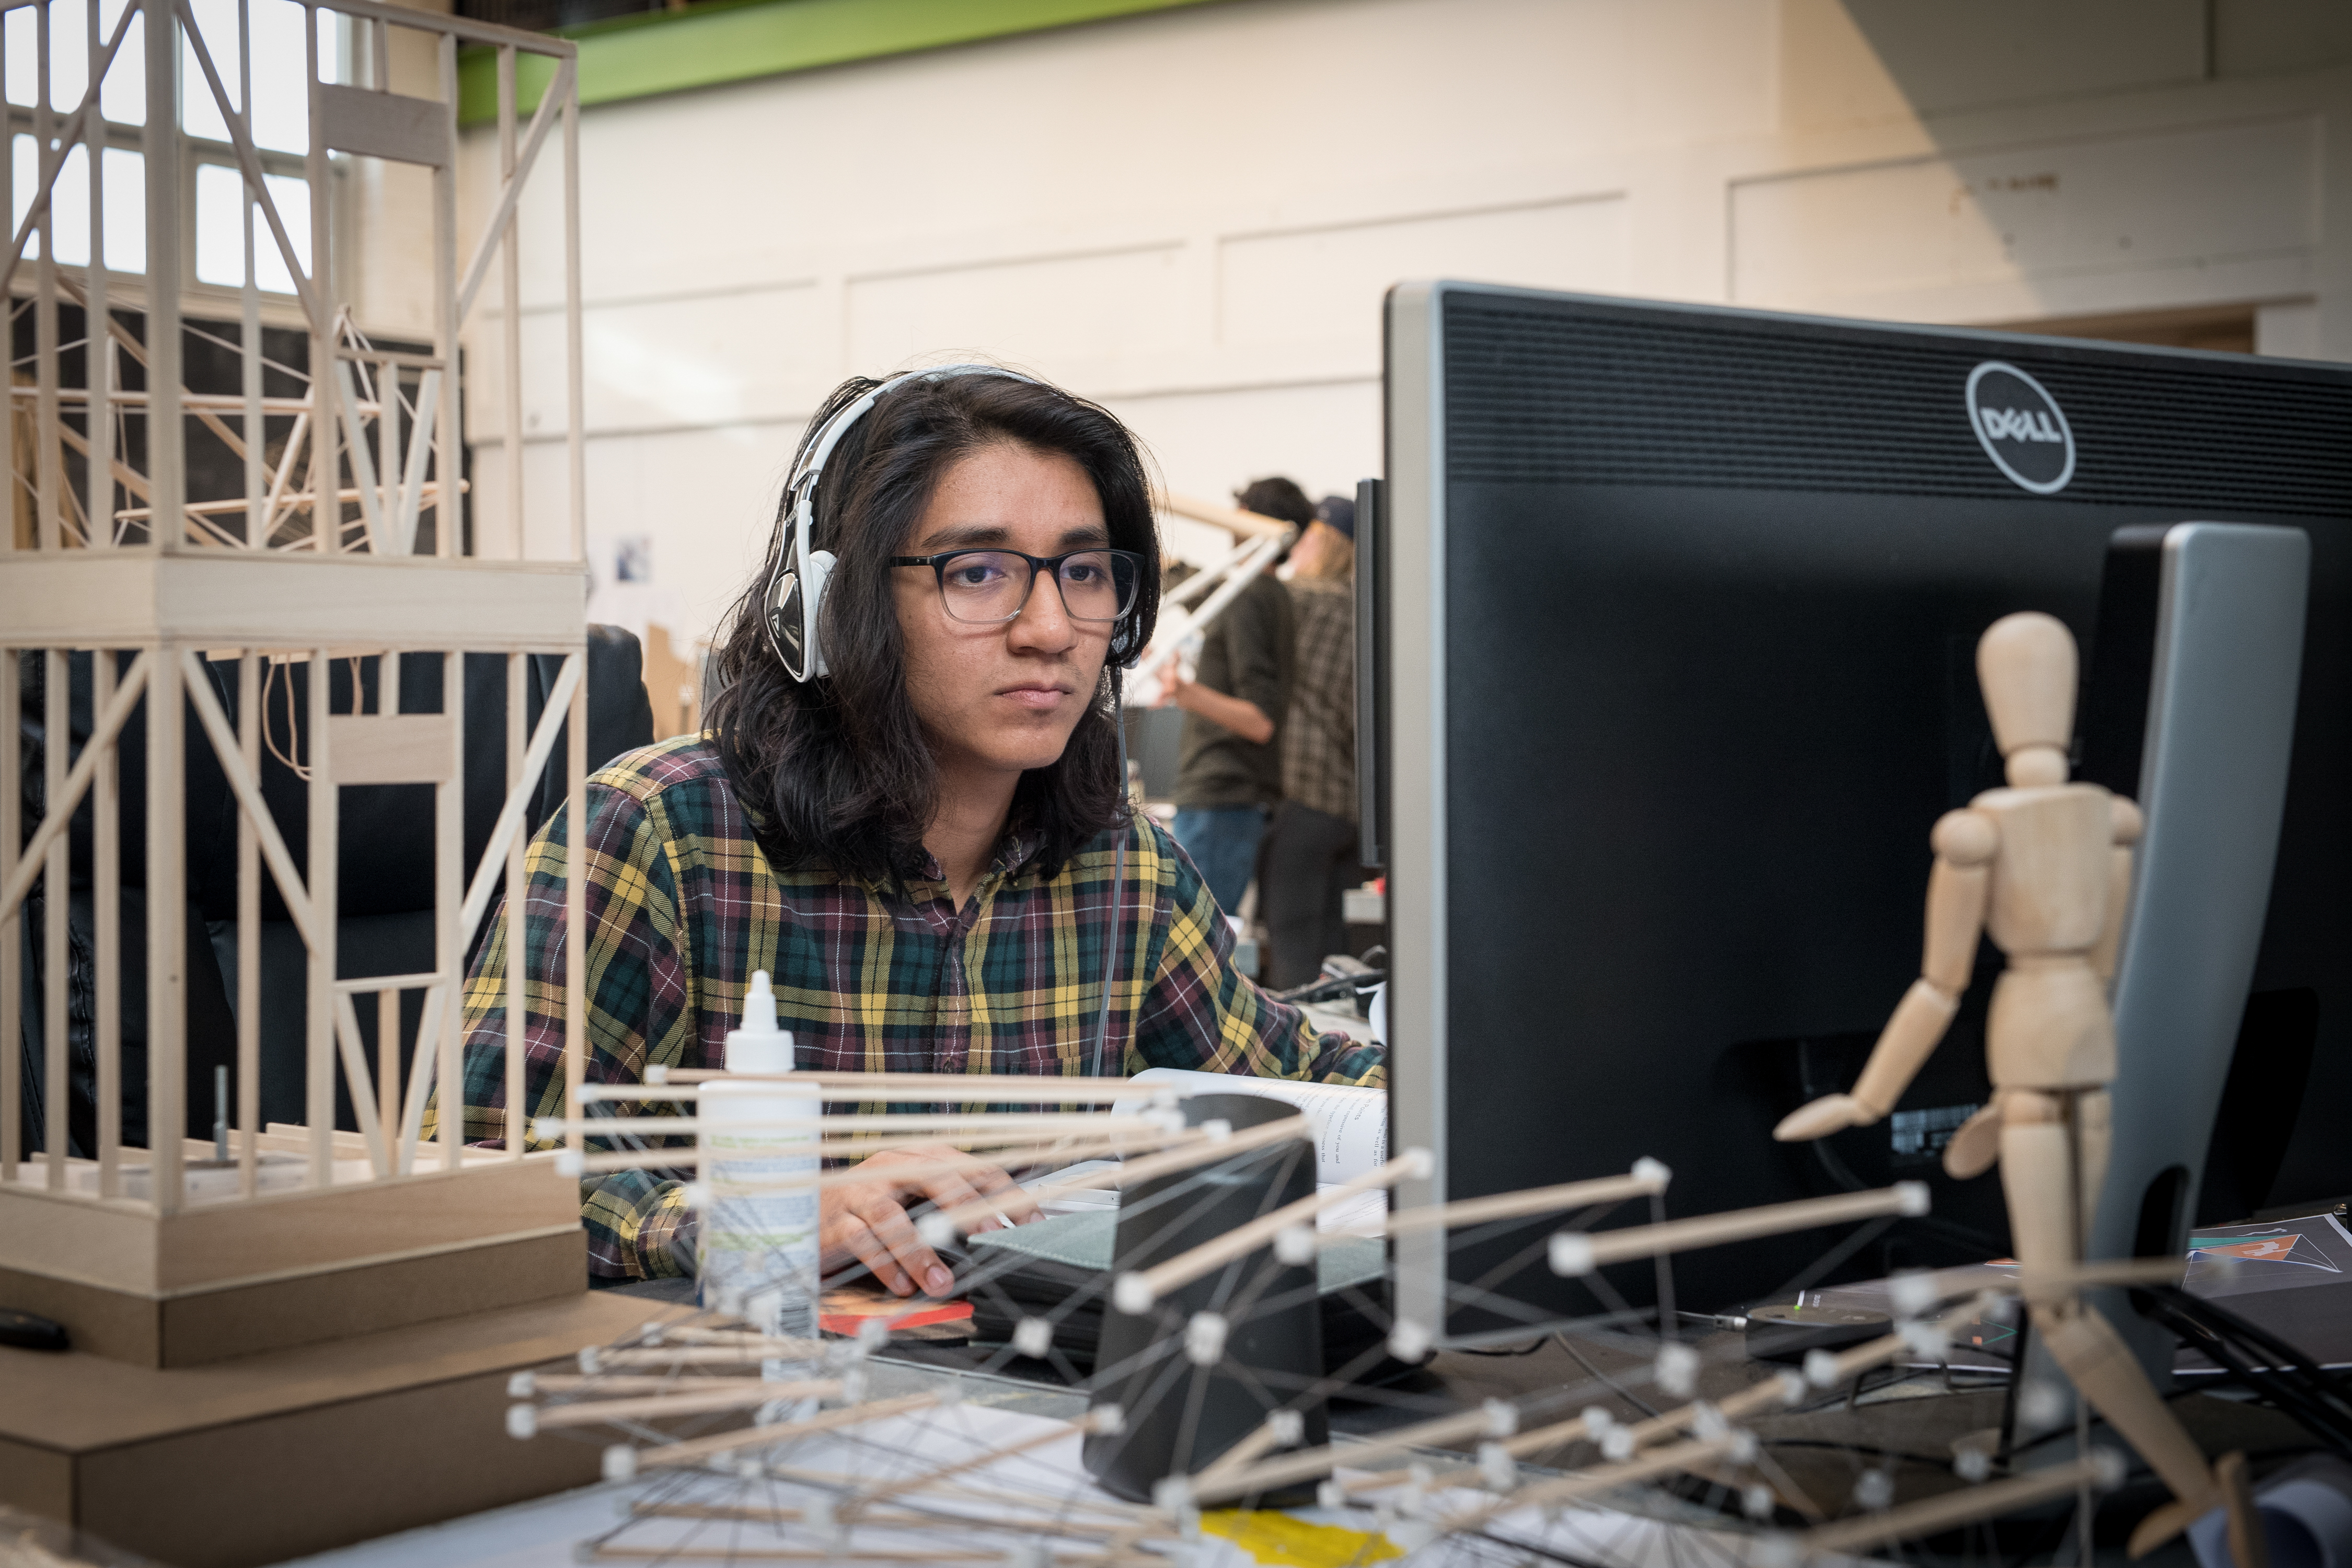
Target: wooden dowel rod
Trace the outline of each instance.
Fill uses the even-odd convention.
[[[707,1327],[694,1324],[648,1323],[644,1331],[643,1343],[647,1346],[665,1344],[715,1344],[729,1345],[769,1343],[776,1338],[755,1330]]]
[[[21,850],[14,873],[0,887],[0,914],[14,913],[44,868],[48,848],[67,829],[103,757],[111,750],[125,721],[138,701],[145,688],[149,655],[142,649],[124,674],[111,703],[100,713],[81,754],[48,797],[42,823]],[[52,890],[51,902],[61,900],[64,894]]]
[[[576,1549],[585,1561],[687,1561],[744,1562],[1004,1563],[1004,1553],[998,1551],[952,1551],[760,1548],[735,1546],[721,1548],[632,1547],[597,1542]]]
[[[254,509],[242,497],[219,500],[185,502],[182,510],[192,519],[244,512]],[[393,492],[379,484],[365,490],[356,487],[347,487],[334,493],[333,500],[338,502],[352,502],[370,495],[382,501]],[[279,510],[287,511],[312,508],[320,498],[315,491],[304,490],[280,496],[277,504]],[[118,521],[148,521],[152,515],[152,507],[120,508],[113,515]],[[421,489],[434,498],[430,504],[436,504],[441,485],[436,479],[424,482]],[[467,492],[470,481],[459,480],[457,487],[460,494]],[[346,529],[356,527],[356,522],[343,525]]]
[[[1915,1215],[1927,1212],[1927,1190],[1923,1183],[1900,1183],[1889,1188],[1757,1207],[1595,1234],[1560,1232],[1550,1239],[1550,1264],[1555,1274],[1580,1276],[1614,1263],[1802,1229],[1892,1215]]]
[[[519,1405],[510,1407],[509,1432],[520,1437],[551,1428],[601,1425],[625,1420],[652,1419],[752,1408],[776,1401],[838,1397],[843,1387],[838,1379],[773,1383],[746,1380],[713,1380],[730,1384],[727,1388],[580,1401],[548,1406]]]
[[[505,858],[504,1005],[499,1039],[502,1066],[503,1146],[510,1158],[519,1158],[523,1149],[529,1108],[524,1104],[527,1015],[525,990],[529,977],[526,944],[529,892],[525,868],[525,844],[520,833],[509,837]],[[510,795],[520,783],[525,753],[529,744],[527,702],[529,656],[518,653],[508,655],[505,753],[507,788]],[[520,475],[510,470],[506,480],[510,491],[520,490]],[[509,448],[510,462],[520,455]],[[509,369],[509,384],[517,379]]]
[[[1477,1506],[1433,1521],[1444,1532],[1473,1529],[1500,1515],[1532,1507],[1553,1507],[1712,1462],[1750,1440],[1743,1434],[1684,1443],[1629,1460],[1528,1485]]]
[[[336,981],[335,989],[341,993],[360,994],[422,989],[445,983],[446,978],[436,972],[406,974],[342,978]]]
[[[1043,1203],[1060,1192],[1100,1186],[1120,1187],[1247,1153],[1286,1141],[1312,1141],[1313,1128],[1307,1117],[1286,1117],[1202,1143],[1123,1163],[1118,1170],[1088,1173],[1041,1184],[1030,1193],[1033,1199]],[[982,1200],[924,1216],[926,1228],[968,1235],[969,1227],[992,1219],[997,1213],[994,1204]]]
[[[562,1030],[566,1115],[576,1120],[582,1115],[578,1096],[587,1071],[587,945],[586,904],[589,813],[586,794],[588,728],[587,685],[584,677],[573,689],[566,733],[565,802],[563,809],[567,826],[564,889],[564,1010]],[[581,506],[579,460],[582,422],[579,397],[577,277],[572,284],[572,356],[571,375],[573,393],[570,439],[573,459],[572,500],[577,534]],[[585,1138],[575,1132],[566,1140],[567,1152],[584,1155]],[[576,259],[578,243],[576,221],[568,218],[571,249]],[[567,179],[576,179],[576,156],[567,156]],[[572,127],[574,105],[566,105],[566,129]],[[573,657],[585,668],[584,652]]]
[[[121,948],[120,826],[120,752],[110,745],[93,785],[93,885],[94,890],[96,1107],[100,1197],[121,1197],[120,1160],[121,1100]],[[118,670],[113,651],[102,647],[93,651],[93,704],[102,711],[110,703]]]
[[[1166,1131],[1169,1122],[1163,1119],[1099,1113],[1081,1116],[1066,1113],[1007,1112],[993,1113],[812,1116],[757,1121],[726,1122],[707,1126],[698,1117],[538,1118],[531,1131],[541,1137],[553,1137],[577,1130],[590,1136],[690,1136],[711,1131],[729,1135],[824,1130],[828,1132],[907,1132],[970,1128],[982,1131],[1015,1130],[1024,1131],[1083,1131],[1097,1134]]]
[[[2271,1568],[2265,1525],[2256,1505],[2244,1452],[2234,1450],[2222,1456],[2214,1465],[2214,1473],[2223,1493],[2227,1513],[2227,1540],[2230,1556],[2236,1568]]]
[[[611,1368],[706,1366],[744,1364],[772,1359],[807,1359],[822,1353],[821,1342],[782,1339],[748,1341],[740,1347],[716,1346],[602,1349],[583,1352],[583,1371],[593,1375]]]
[[[0,906],[0,1184],[20,1180],[23,1131],[23,1052],[28,1045],[23,1035],[21,910],[14,906]],[[0,887],[12,882],[22,841],[21,744],[0,747]],[[20,713],[22,664],[17,647],[0,646],[0,713]],[[13,498],[5,522],[7,549],[14,552],[16,522]],[[8,479],[15,479],[12,441],[0,450],[0,459],[9,463]]]
[[[1836,1354],[1826,1385],[1832,1387],[1866,1370],[1890,1363],[1906,1351],[1910,1342],[1898,1333],[1876,1339]],[[1783,1374],[1759,1382],[1714,1404],[1722,1418],[1736,1422],[1790,1402]],[[1581,1416],[1503,1438],[1498,1446],[1514,1458],[1590,1437],[1587,1421]],[[1694,1402],[1628,1427],[1637,1447],[1692,1426],[1701,1407]],[[1392,1472],[1387,1475],[1360,1478],[1346,1488],[1351,1492],[1374,1490],[1404,1479]],[[1975,1301],[1948,1315],[1938,1326],[1948,1334],[1981,1310]],[[1475,1469],[1466,1469],[1438,1478],[1433,1484],[1440,1486],[1475,1478]]]
[[[2080,1459],[2026,1476],[1973,1486],[1916,1503],[1826,1525],[1799,1537],[1799,1546],[1809,1554],[1848,1553],[1867,1550],[1895,1541],[1938,1533],[1959,1525],[1998,1516],[2074,1493],[2086,1484],[2105,1490],[2120,1481],[2121,1461],[2109,1451],[2103,1450]]]
[[[1877,1338],[1833,1354],[1819,1387],[1835,1387],[1863,1373],[1892,1363],[1911,1349],[1914,1342],[1900,1332]],[[1727,1420],[1737,1421],[1792,1402],[1780,1376],[1759,1382],[1714,1404],[1716,1411]],[[1695,1425],[1701,1406],[1694,1402],[1630,1426],[1636,1446],[1643,1446]],[[1936,1325],[1936,1332],[1947,1338],[1985,1310],[1980,1297],[1946,1314]]]
[[[509,1382],[509,1398],[582,1394],[617,1397],[629,1394],[698,1392],[760,1387],[779,1387],[782,1384],[763,1384],[756,1380],[727,1376],[607,1373],[595,1374],[521,1373]]]
[[[1428,1152],[1415,1149],[1344,1184],[1305,1197],[1147,1269],[1121,1275],[1114,1285],[1113,1300],[1118,1310],[1132,1314],[1147,1310],[1167,1293],[1262,1247],[1293,1225],[1310,1225],[1318,1215],[1366,1191],[1392,1186],[1397,1181],[1426,1177],[1432,1164]]]
[[[42,850],[29,853],[20,875],[28,891],[33,868],[42,867],[45,893],[43,917],[45,1113],[42,1120],[47,1187],[56,1192],[64,1189],[68,1143],[69,1093],[60,1091],[69,1083],[68,923],[71,906],[69,836],[62,831],[74,816],[81,794],[93,784],[100,763],[113,752],[112,743],[89,742],[71,772],[76,784],[68,786],[70,743],[70,668],[68,651],[52,647],[44,652],[45,703],[43,717],[44,819],[37,839]],[[16,890],[10,905],[25,896]]]
[[[1082,1436],[1119,1429],[1120,1418],[1117,1406],[1098,1406],[1069,1426],[1057,1426],[1011,1443],[965,1458],[925,1473],[869,1486],[845,1501],[844,1518],[850,1518],[868,1505],[927,1488],[932,1484],[1067,1438],[1073,1430]]]
[[[1001,1135],[986,1137],[952,1135],[915,1140],[816,1142],[796,1145],[778,1144],[780,1151],[825,1158],[862,1159],[877,1153],[944,1143],[984,1152],[998,1165],[1036,1164],[1096,1158],[1129,1150],[1150,1152],[1175,1142],[1196,1143],[1200,1138],[1175,1139],[1164,1134],[1135,1134],[1123,1137],[1059,1140],[1050,1143],[1007,1143]],[[643,1168],[697,1167],[761,1157],[759,1152],[697,1148],[610,1152],[580,1156],[578,1171],[582,1174]],[[878,1178],[845,1170],[730,1185],[727,1190],[739,1192],[798,1190],[812,1184],[832,1185]],[[893,1166],[887,1174],[906,1178],[950,1173],[963,1167],[958,1163],[936,1161],[925,1164],[919,1173],[912,1166]]]
[[[1500,1401],[1489,1401],[1478,1410],[1441,1417],[1389,1432],[1368,1443],[1319,1447],[1220,1477],[1207,1471],[1192,1479],[1190,1501],[1205,1505],[1277,1489],[1328,1475],[1338,1465],[1356,1466],[1388,1456],[1479,1436],[1504,1438],[1516,1426],[1516,1410]]]
[[[1391,1214],[1381,1226],[1341,1229],[1321,1234],[1318,1245],[1328,1246],[1369,1237],[1402,1235],[1428,1229],[1461,1227],[1499,1219],[1536,1215],[1663,1192],[1671,1179],[1664,1166],[1657,1165],[1656,1170],[1472,1199]]]
[[[1183,1089],[1165,1084],[1139,1085],[1124,1079],[1098,1078],[1075,1079],[1049,1075],[982,1075],[799,1070],[787,1074],[730,1073],[704,1068],[648,1068],[646,1082],[650,1089],[687,1088],[709,1081],[757,1082],[776,1079],[804,1083],[814,1081],[830,1088],[916,1089],[971,1091],[990,1101],[1018,1100],[1032,1090],[1054,1093],[1084,1091],[1087,1098],[1111,1099],[1139,1095],[1184,1097],[1187,1093],[1215,1092]]]
[[[713,1193],[724,1194],[798,1191],[813,1187],[824,1190],[857,1185],[926,1180],[936,1176],[955,1175],[971,1168],[965,1161],[939,1160],[874,1166],[859,1166],[756,1182],[712,1184]],[[1029,1204],[1034,1201],[1024,1193],[1019,1199],[1008,1194],[997,1194],[998,1203]],[[1034,1154],[1039,1159],[1054,1157],[1056,1150],[1013,1152]],[[1104,1153],[1105,1148],[1076,1151],[1079,1155]],[[1004,1163],[1016,1165],[1029,1162],[1007,1157]],[[714,1164],[727,1157],[722,1155],[713,1160]]]
[[[1036,1086],[1000,1091],[985,1076],[950,1076],[958,1090],[944,1093],[929,1075],[893,1074],[866,1076],[898,1081],[854,1086],[859,1092],[831,1095],[833,1100],[887,1103],[990,1104],[1110,1103],[1117,1100],[1158,1098],[1157,1086],[1123,1087],[1127,1080],[1091,1079],[1059,1080],[1025,1080]],[[583,1104],[695,1100],[701,1093],[700,1083],[653,1085],[583,1085]],[[826,1080],[837,1075],[797,1072],[788,1075],[727,1075],[730,1079],[751,1082],[814,1080],[830,1089],[842,1087]],[[1186,1089],[1167,1096],[1171,1103],[1197,1091]],[[1047,1089],[1044,1085],[1056,1082],[1065,1087]],[[905,1080],[917,1079],[909,1088]]]
[[[240,394],[183,392],[179,395],[183,407],[192,413],[198,409],[228,409],[241,412],[246,406],[246,398]],[[310,408],[308,397],[269,396],[261,400],[265,412],[275,415],[290,415]],[[107,392],[104,400],[121,408],[144,407],[149,395],[142,390],[115,388]],[[55,395],[60,404],[69,405],[86,402],[90,395],[82,388],[59,386]],[[28,384],[16,384],[10,391],[17,402],[34,401],[37,390]],[[377,405],[370,402],[360,405],[363,413],[373,415]]]
[[[1113,1516],[1122,1521],[1139,1521],[1145,1529],[1160,1528],[1162,1522],[1148,1505],[1127,1502],[1104,1494],[1072,1495],[1061,1490],[1045,1494],[1002,1485],[986,1488],[952,1480],[937,1483],[936,1489],[940,1496],[968,1498],[1003,1505],[1009,1498],[1052,1508],[1065,1516],[1081,1513]],[[763,1466],[767,1475],[773,1479],[840,1491],[853,1490],[864,1478],[838,1472],[823,1471],[772,1462]],[[1124,1525],[1081,1525],[1080,1531],[1123,1529]]]
[[[1276,1411],[1192,1478],[1195,1488],[1241,1472],[1271,1450],[1297,1440],[1302,1420],[1296,1410]]]
[[[308,851],[304,867],[308,910],[305,1041],[306,1045],[305,1117],[312,1137],[310,1186],[322,1189],[331,1184],[335,1111],[336,954],[340,919],[338,883],[340,792],[333,775],[331,706],[333,658],[330,647],[314,648],[309,668],[308,712],[298,756],[308,763]],[[362,1085],[349,1085],[355,1109],[364,1104]],[[195,667],[194,649],[185,650],[183,662]],[[257,820],[257,830],[271,831],[264,820]]]
[[[1124,1527],[1111,1522],[1088,1523],[1063,1518],[1017,1515],[961,1516],[889,1512],[861,1515],[856,1522],[876,1531],[906,1528],[937,1528],[1072,1536],[1092,1540],[1106,1539]],[[790,1507],[641,1501],[632,1504],[632,1517],[680,1518],[759,1523],[787,1523],[803,1521],[805,1510]],[[1180,1538],[1171,1530],[1143,1535],[1141,1539],[1173,1542]],[[971,1496],[965,1489],[947,1488],[943,1490]],[[992,1502],[1000,1500],[992,1494],[980,1494]]]
[[[934,1392],[869,1403],[823,1413],[803,1420],[747,1428],[683,1442],[636,1450],[636,1469],[676,1468],[695,1465],[714,1455],[783,1442],[800,1436],[842,1428],[950,1403],[954,1395],[945,1392]]]

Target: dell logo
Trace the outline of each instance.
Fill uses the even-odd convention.
[[[1966,400],[1971,425],[1984,451],[2005,475],[2021,488],[2037,494],[2053,494],[2063,489],[2073,477],[2075,462],[2074,439],[2063,412],[2048,392],[2028,374],[2006,363],[1988,361],[1976,366],[1967,381]]]

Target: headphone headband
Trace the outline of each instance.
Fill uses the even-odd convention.
[[[909,381],[936,382],[964,375],[992,375],[1039,385],[1035,378],[993,364],[967,363],[908,372],[887,379],[829,417],[799,458],[785,486],[780,521],[784,526],[769,570],[763,594],[763,619],[773,652],[790,675],[801,683],[824,677],[829,671],[818,632],[818,617],[825,587],[837,560],[833,552],[813,549],[815,492],[831,455],[848,430],[884,397]],[[1123,662],[1136,652],[1126,646],[1132,629],[1124,616],[1112,642],[1112,655]]]

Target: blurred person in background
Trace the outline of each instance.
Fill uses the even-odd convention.
[[[1297,986],[1317,979],[1324,957],[1347,951],[1344,893],[1361,880],[1355,767],[1354,569],[1354,503],[1343,496],[1326,497],[1291,553],[1289,587],[1296,622],[1296,676],[1281,738],[1283,800],[1276,808],[1263,849],[1258,911],[1267,931],[1268,958],[1260,980],[1271,990]]]
[[[1171,668],[1161,701],[1185,710],[1171,830],[1227,916],[1235,915],[1253,877],[1270,811],[1282,798],[1281,723],[1289,710],[1295,656],[1294,614],[1289,592],[1269,569],[1252,581],[1208,627],[1192,680]],[[1315,510],[1297,484],[1282,477],[1255,480],[1234,498],[1240,508],[1307,529],[1315,520]]]

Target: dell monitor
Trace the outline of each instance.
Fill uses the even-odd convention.
[[[2012,610],[2046,610],[2073,628],[2088,670],[2146,662],[2146,614],[2115,602],[2134,573],[2117,541],[2196,520],[2299,530],[2308,537],[2308,605],[2274,872],[2250,907],[2259,926],[2227,1103],[2266,1131],[2209,1161],[2206,1219],[2352,1188],[2337,1114],[2352,1083],[2352,369],[2231,355],[1441,283],[1398,285],[1386,302],[1386,477],[1364,552],[1367,832],[1389,870],[1392,979],[1388,1011],[1394,1142],[1437,1153],[1433,1178],[1400,1190],[1405,1207],[1623,1172],[1645,1155],[1674,1168],[1664,1207],[1677,1217],[1916,1179],[1931,1184],[1933,1211],[1866,1237],[1811,1231],[1684,1254],[1664,1282],[1646,1265],[1570,1280],[1545,1267],[1542,1223],[1396,1242],[1397,1308],[1455,1345],[1511,1342],[1577,1318],[1653,1310],[1663,1284],[1682,1308],[1732,1309],[1789,1286],[2000,1257],[2009,1242],[1998,1173],[1959,1183],[1940,1169],[1942,1144],[1989,1092],[1982,1051],[1986,1001],[2002,956],[1985,942],[1965,1005],[1941,1047],[1890,1117],[1811,1145],[1774,1142],[1774,1123],[1814,1095],[1850,1088],[1886,1016],[1918,972],[1930,826],[2002,776],[1973,668],[1979,634]],[[2145,680],[2124,697],[2087,689],[2077,731],[2126,735],[2077,775],[2135,793],[2139,729],[2101,708],[2148,700]]]

